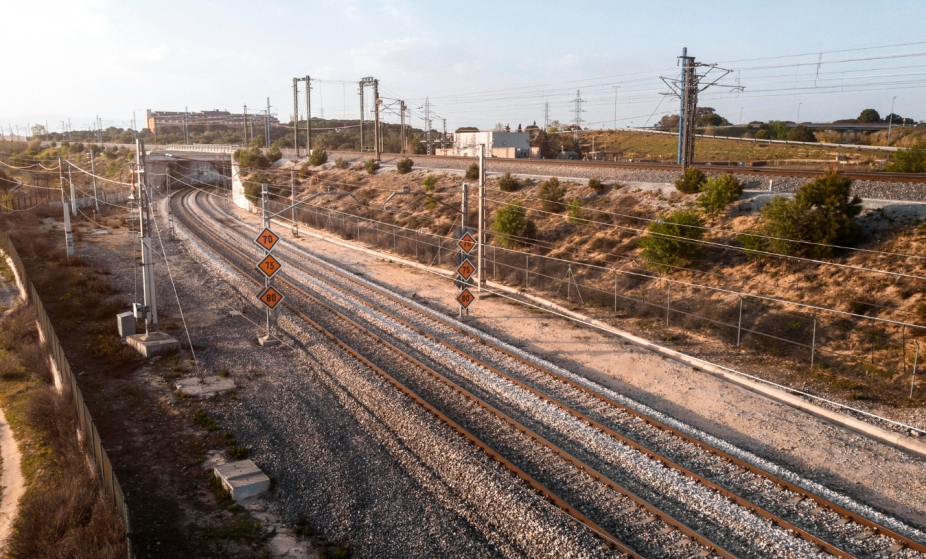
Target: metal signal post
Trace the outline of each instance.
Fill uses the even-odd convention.
[[[157,300],[155,287],[150,233],[151,225],[151,196],[150,187],[145,174],[145,157],[144,144],[142,140],[136,140],[136,180],[140,217],[140,232],[144,305],[140,306],[136,304],[135,309],[136,318],[145,318],[146,335],[158,332]]]

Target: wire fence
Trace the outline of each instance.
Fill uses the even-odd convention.
[[[48,198],[44,196],[34,195],[28,195],[14,198],[0,199],[0,213],[6,212],[23,210],[31,208],[47,202]]]
[[[588,309],[595,309],[615,318],[635,319],[640,327],[660,329],[663,341],[685,342],[686,333],[724,342],[716,352],[746,349],[777,358],[784,358],[824,378],[826,369],[837,366],[860,382],[872,380],[900,383],[909,388],[909,398],[923,399],[923,386],[917,384],[920,339],[926,336],[926,326],[854,313],[695,284],[667,276],[658,276],[641,268],[628,270],[552,257],[489,244],[485,250],[486,278],[509,286],[526,289]],[[427,265],[452,268],[459,264],[456,238],[392,224],[328,208],[303,204],[295,209],[295,219],[302,224],[401,255]],[[287,220],[294,216],[287,203],[271,201],[268,210]],[[826,378],[834,387],[853,390],[853,383],[843,378]],[[825,287],[808,285],[808,289]]]
[[[7,253],[27,293],[28,301],[35,309],[40,333],[53,362],[56,383],[62,392],[71,397],[79,424],[79,434],[92,454],[95,472],[100,480],[107,496],[111,498],[123,522],[129,559],[135,559],[131,539],[131,526],[128,509],[123,491],[113,470],[111,462],[101,442],[100,436],[86,405],[59,340],[35,288],[28,276],[21,260],[12,242],[7,235],[0,233],[0,247]]]

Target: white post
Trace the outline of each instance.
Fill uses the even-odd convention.
[[[93,150],[91,148],[90,152],[91,172],[92,176],[94,197],[95,207],[97,215],[100,215],[100,210],[97,189],[97,180],[95,172],[95,158]]]
[[[477,291],[481,292],[486,283],[485,271],[486,256],[484,248],[485,244],[486,203],[486,175],[485,144],[479,145],[479,156],[478,213],[477,248]]]
[[[65,200],[65,194],[63,180],[63,172],[62,161],[59,157],[59,182],[61,189],[61,197],[63,212],[64,224],[66,239],[66,254],[68,258],[74,254],[74,247],[71,227],[70,216],[68,212],[68,205]]]
[[[69,161],[68,174],[68,179],[70,187],[71,207],[72,215],[76,217],[77,211],[76,193],[74,184],[72,180],[72,171],[71,166]]]
[[[916,350],[913,368],[912,376],[911,380],[910,399],[912,399],[914,390],[915,383],[915,379],[917,368],[918,357],[919,349],[919,345],[916,341]]]
[[[158,332],[158,326],[156,292],[154,281],[154,276],[152,254],[152,246],[150,234],[150,191],[145,176],[144,143],[140,140],[136,140],[136,164],[138,195],[140,215],[140,231],[142,255],[142,270],[144,303],[146,308],[145,317],[146,335]]]

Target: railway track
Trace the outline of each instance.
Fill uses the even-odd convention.
[[[475,334],[461,325],[418,307],[297,249],[281,246],[287,266],[286,290],[315,309],[324,309],[325,319],[309,318],[296,302],[289,310],[315,327],[497,460],[603,539],[607,545],[630,556],[671,557],[693,555],[731,557],[811,556],[820,553],[841,557],[922,557],[926,546],[728,454],[643,415],[581,383]],[[242,275],[258,282],[247,263],[257,254],[249,254],[251,229],[222,215],[218,208],[203,206],[206,194],[185,192],[172,203],[185,209],[181,222]],[[204,211],[213,222],[224,225],[222,236],[195,216]],[[691,502],[691,483],[697,486],[701,502]],[[189,207],[192,197],[199,198],[196,211]]]
[[[554,166],[566,169],[571,167],[584,168],[648,170],[681,172],[681,166],[673,163],[646,163],[560,160],[550,159],[500,159],[488,158],[490,170],[493,162],[504,163],[512,163],[528,166]],[[826,172],[822,169],[800,169],[763,166],[759,167],[731,165],[716,165],[704,163],[696,163],[692,166],[705,172],[780,177],[817,178]],[[900,173],[876,171],[860,171],[852,170],[841,172],[842,175],[853,180],[922,184],[926,182],[926,173]],[[475,157],[413,155],[414,159],[419,162],[434,161],[449,161],[469,163],[478,162]],[[332,152],[335,154],[353,157],[369,157],[371,153],[357,152]],[[399,154],[384,154],[383,157],[400,157]]]

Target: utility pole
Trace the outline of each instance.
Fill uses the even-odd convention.
[[[549,130],[550,123],[549,114],[549,102],[544,102],[544,127],[543,129],[545,132]]]
[[[580,125],[585,121],[581,117],[581,113],[585,112],[581,105],[585,102],[581,98],[579,89],[577,91],[577,96],[573,101],[576,107],[570,111],[576,114],[573,120],[574,127],[573,128],[574,143],[577,149],[578,147],[578,142]]]
[[[486,147],[484,143],[479,146],[479,166],[478,203],[477,250],[477,291],[481,292],[486,285],[485,268],[486,270],[485,261],[486,257],[485,248],[485,233],[487,216],[486,213],[486,159],[485,157]]]
[[[429,98],[426,97],[425,106],[425,117],[426,137],[427,155],[433,155],[432,147],[431,128],[430,107]]]
[[[406,111],[406,106],[404,100],[400,102],[400,151],[403,155],[407,153],[407,143],[405,119]]]
[[[305,75],[306,89],[305,95],[306,99],[307,139],[307,155],[311,157],[312,151],[312,125],[311,120],[312,116],[311,103],[311,98],[310,94],[311,90],[311,80],[309,75]]]
[[[293,78],[292,81],[293,85],[294,105],[293,119],[294,135],[293,137],[294,141],[295,157],[299,157],[298,135],[299,129],[298,122],[299,118],[298,109],[298,78]]]
[[[246,103],[243,107],[243,112],[244,134],[244,146],[247,147],[248,143],[248,130],[247,107]]]
[[[445,143],[447,135],[446,122],[446,118],[442,119],[443,123],[443,132],[441,140],[441,145],[442,155],[446,155],[446,148]]]
[[[70,216],[68,212],[68,207],[65,200],[65,194],[63,174],[63,168],[62,159],[58,158],[59,168],[59,183],[61,191],[61,199],[63,211],[63,215],[66,241],[66,254],[68,258],[74,254],[74,247]]]
[[[97,215],[100,215],[99,201],[98,197],[97,186],[97,180],[95,172],[95,155],[92,149],[90,151],[91,173],[93,184],[94,197],[95,207]]]
[[[75,186],[72,180],[72,170],[70,162],[68,162],[68,179],[70,187],[71,201],[72,215],[76,217],[77,212],[76,203],[76,195]]]
[[[171,184],[170,167],[169,165],[166,167],[165,174],[166,192],[168,203],[167,204],[168,230],[169,238],[173,240],[174,234],[174,226],[170,203],[171,193]]]
[[[185,107],[184,118],[184,128],[185,142],[188,146],[190,143],[189,135],[188,112],[188,107]]]
[[[296,173],[294,169],[291,172],[291,185],[292,191],[291,198],[292,202],[291,209],[292,233],[294,238],[298,238],[298,226],[295,219],[295,210],[296,202],[295,198],[296,178]]]
[[[271,137],[270,112],[270,101],[268,96],[267,101],[267,105],[265,118],[266,128],[266,148],[270,149]]]
[[[360,152],[363,152],[363,146],[364,144],[363,139],[364,117],[364,80],[359,81],[360,120]]]
[[[382,132],[380,129],[380,109],[382,101],[379,97],[378,86],[378,79],[374,79],[372,85],[374,98],[375,140],[375,159],[380,162],[381,158],[381,148]]]
[[[695,133],[698,117],[698,94],[712,86],[717,85],[720,79],[733,71],[720,68],[714,64],[707,64],[697,63],[694,57],[687,56],[687,48],[683,48],[683,54],[679,58],[682,69],[681,76],[677,79],[661,78],[671,90],[667,95],[674,95],[680,98],[679,132],[677,161],[685,171],[693,162]],[[711,81],[705,85],[701,83],[714,69],[722,72]],[[743,86],[737,85],[720,85],[720,87],[727,87],[733,90],[744,90]],[[706,71],[699,75],[695,69],[701,67],[707,67]]]
[[[890,146],[891,134],[893,119],[894,103],[896,100],[896,95],[892,99],[891,111],[888,116],[889,124],[887,139],[887,146]]]
[[[272,337],[272,328],[275,316],[273,311],[268,305],[266,308],[266,336],[258,338],[260,345],[266,347],[278,345],[280,342]],[[271,221],[267,208],[269,198],[268,185],[262,183],[261,188],[262,231],[270,230]],[[271,277],[265,275],[265,292],[271,288]],[[265,255],[269,255],[270,251],[265,249]]]
[[[158,325],[156,291],[154,281],[150,231],[151,226],[150,193],[145,173],[145,158],[144,145],[141,140],[136,140],[136,165],[138,197],[140,215],[140,231],[144,304],[141,313],[145,321],[146,336],[158,332]]]

